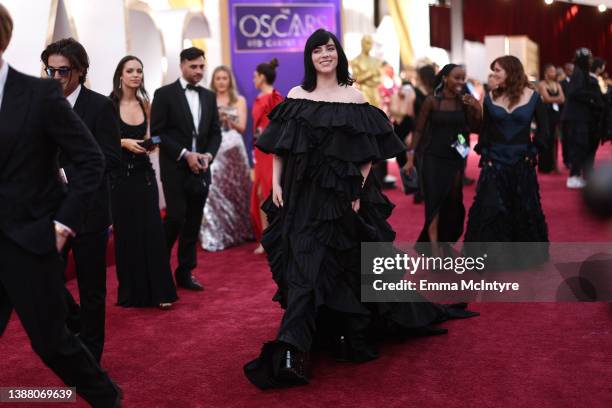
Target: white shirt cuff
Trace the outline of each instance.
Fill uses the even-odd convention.
[[[180,161],[188,151],[187,149],[183,148],[177,160],[178,161]]]
[[[56,220],[54,220],[54,221],[56,228],[58,228],[68,233],[69,236],[75,237],[76,235],[75,231],[73,230],[69,227]]]

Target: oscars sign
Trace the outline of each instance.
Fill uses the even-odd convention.
[[[234,53],[301,52],[309,35],[318,28],[323,28],[332,32],[336,32],[336,3],[288,3],[280,5],[270,4],[235,3],[233,13],[235,32]]]

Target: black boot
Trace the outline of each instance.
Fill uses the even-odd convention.
[[[280,382],[287,386],[304,385],[309,383],[310,373],[310,361],[308,353],[302,352],[295,347],[286,343],[278,342],[279,346],[274,355],[273,362],[275,370],[274,377]]]

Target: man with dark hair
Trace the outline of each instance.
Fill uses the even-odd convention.
[[[87,88],[84,84],[89,66],[88,56],[82,45],[72,38],[68,38],[52,43],[42,52],[41,57],[47,75],[57,80],[62,86],[64,95],[73,108],[90,130],[105,156],[104,176],[99,184],[82,224],[77,226],[78,235],[67,243],[64,253],[66,257],[71,249],[75,262],[81,305],[79,320],[78,307],[67,288],[65,292],[71,315],[68,326],[74,331],[80,331],[80,337],[99,363],[101,359],[104,342],[106,284],[106,253],[109,227],[111,223],[109,175],[120,166],[120,139],[118,122],[116,112],[110,99]],[[72,185],[71,180],[76,170],[73,161],[62,152],[59,161],[69,191]]]
[[[574,70],[571,77],[565,104],[561,119],[563,124],[564,136],[568,138],[567,142],[569,151],[570,169],[570,176],[567,180],[566,187],[573,189],[584,189],[586,173],[588,169],[591,154],[597,147],[597,142],[593,137],[593,125],[596,120],[596,113],[598,109],[598,103],[597,96],[590,85],[591,79],[589,72],[593,61],[592,52],[586,48],[579,48],[576,52],[574,62]]]
[[[6,8],[0,5],[0,260],[0,337],[4,331],[14,308],[31,342],[32,348],[41,358],[67,385],[75,387],[78,394],[94,407],[120,407],[120,392],[81,341],[65,327],[66,314],[61,275],[63,267],[59,254],[72,231],[77,231],[85,215],[84,209],[102,176],[104,157],[90,132],[70,107],[56,82],[29,77],[12,69],[2,58],[12,32],[12,20]],[[58,178],[57,155],[60,149],[74,165],[70,189],[65,193]]]
[[[161,137],[160,163],[161,177],[167,207],[164,223],[168,252],[172,249],[178,237],[178,267],[175,272],[177,286],[191,290],[203,290],[203,286],[194,278],[191,271],[197,266],[196,245],[211,177],[209,167],[220,146],[221,135],[215,94],[197,84],[202,80],[205,64],[204,52],[198,48],[192,47],[182,51],[180,65],[182,76],[175,82],[160,88],[155,93],[151,110],[151,134]]]

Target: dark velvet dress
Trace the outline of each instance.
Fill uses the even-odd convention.
[[[495,105],[488,94],[485,99],[483,110],[483,122],[476,151],[481,155],[480,164],[481,170],[472,207],[469,212],[465,241],[468,245],[464,246],[471,255],[480,256],[484,253],[488,254],[487,266],[491,268],[522,268],[545,262],[548,258],[548,230],[541,204],[539,188],[535,167],[538,151],[546,148],[548,125],[545,107],[538,93],[534,92],[528,103],[513,109],[509,114],[503,107]],[[516,246],[487,245],[501,242],[529,242],[534,250],[527,256]],[[537,124],[537,131],[532,141],[531,124],[534,118]]]
[[[260,150],[283,157],[283,170],[281,178],[284,206],[278,209],[269,197],[263,205],[270,221],[262,240],[278,290],[274,298],[285,310],[276,341],[265,344],[260,357],[245,365],[245,373],[251,382],[262,389],[286,386],[275,374],[274,367],[280,357],[277,352],[286,343],[306,353],[317,345],[343,338],[347,339],[354,361],[364,361],[374,357],[373,345],[365,340],[366,333],[392,327],[395,332],[427,327],[452,317],[468,317],[471,313],[428,303],[361,303],[360,298],[360,242],[392,242],[396,235],[387,221],[394,206],[382,193],[374,177],[369,175],[362,190],[361,164],[393,157],[406,148],[394,133],[388,118],[382,111],[366,103],[360,104],[325,102],[288,98],[271,112],[269,126],[256,144]],[[352,211],[351,202],[360,197],[359,213]]]
[[[475,112],[467,109],[459,98],[445,99],[438,97],[430,96],[427,101],[417,124],[416,137],[420,139],[415,149],[423,152],[420,158],[420,173],[425,205],[425,223],[418,239],[419,242],[430,242],[428,229],[434,218],[438,215],[438,242],[445,243],[454,243],[460,238],[463,232],[465,216],[465,209],[463,204],[462,183],[464,168],[464,158],[451,146],[458,138],[461,133],[468,141],[470,132],[478,126],[478,120]]]
[[[128,307],[138,307],[157,306],[161,303],[170,303],[177,300],[176,290],[172,277],[159,209],[158,187],[154,170],[147,154],[135,154],[122,148],[120,172],[112,182],[111,200],[116,257],[116,268],[119,285],[117,305]],[[144,140],[147,129],[146,115],[143,124],[133,126],[120,121],[121,137]]]

